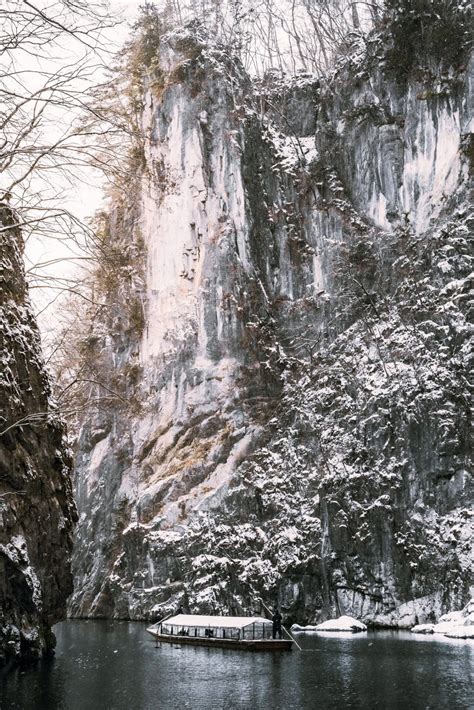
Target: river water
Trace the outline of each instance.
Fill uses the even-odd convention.
[[[474,708],[474,642],[421,637],[402,632],[371,632],[360,635],[297,635],[303,651],[264,653],[161,645],[157,647],[142,623],[95,621],[68,621],[54,627],[58,642],[55,658],[31,668],[13,670],[1,679],[0,710],[180,710],[188,707],[194,710],[342,710],[347,708],[369,710],[379,708],[385,710],[465,710]]]

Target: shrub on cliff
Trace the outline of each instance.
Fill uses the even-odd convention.
[[[418,65],[423,66],[434,61],[445,69],[451,67],[457,68],[465,61],[471,40],[471,28],[472,16],[470,0],[386,0],[386,22],[393,44],[388,56],[390,65],[402,77],[407,75]]]
[[[122,52],[123,63],[122,70],[128,79],[128,93],[132,108],[137,111],[141,111],[141,105],[143,89],[143,81],[146,76],[155,81],[161,81],[162,73],[159,64],[159,52],[161,39],[167,28],[165,15],[158,10],[154,5],[148,3],[141,7],[139,17],[132,27],[132,37],[126,44]]]

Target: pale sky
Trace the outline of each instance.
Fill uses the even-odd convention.
[[[66,209],[83,221],[91,217],[104,203],[104,178],[97,171],[82,169],[82,176],[73,187],[64,184],[64,196],[61,202],[61,208]],[[48,268],[48,273],[62,277],[72,275],[78,263],[70,260],[71,256],[77,255],[79,251],[72,252],[66,234],[63,241],[31,238],[27,244],[25,252],[26,271],[36,264],[58,259],[65,260]],[[144,0],[109,0],[110,10],[117,20],[122,14],[124,21],[105,34],[109,50],[118,51],[123,45],[129,32],[129,26],[136,16],[139,7]],[[57,296],[58,290],[34,289],[30,291],[35,311],[40,312]],[[55,310],[60,302],[58,298],[40,318],[40,324],[45,336],[55,320]],[[65,50],[65,61],[71,61],[71,47]],[[31,65],[25,68],[32,69],[36,67],[35,60],[30,58]],[[101,76],[98,72],[97,83],[101,82]]]

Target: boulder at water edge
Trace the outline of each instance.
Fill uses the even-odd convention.
[[[352,617],[344,615],[336,619],[331,619],[314,626],[305,626],[303,627],[296,624],[291,627],[291,631],[308,632],[328,631],[343,632],[359,632],[367,630],[367,626],[363,623]]]

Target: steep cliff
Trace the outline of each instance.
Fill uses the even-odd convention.
[[[11,226],[15,220],[9,208],[3,204],[0,208],[0,398],[1,404],[0,427],[0,665],[10,660],[26,660],[36,658],[54,649],[54,637],[50,627],[64,616],[67,597],[73,589],[70,562],[73,523],[76,515],[70,478],[71,461],[63,440],[63,425],[51,405],[49,382],[42,359],[39,333],[30,307],[22,259],[23,244],[19,230]]]
[[[380,37],[346,57],[327,84],[305,74],[252,84],[237,61],[194,31],[180,30],[161,38],[157,74],[146,82],[141,117],[143,152],[133,188],[114,199],[107,236],[125,257],[112,283],[101,275],[107,308],[90,320],[86,359],[97,395],[103,386],[121,396],[114,406],[97,408],[81,428],[76,463],[76,489],[80,517],[74,563],[76,586],[70,609],[73,615],[151,618],[183,600],[193,609],[244,610],[278,598],[288,618],[316,621],[339,610],[387,626],[420,622],[466,602],[472,565],[467,379],[469,365],[468,276],[471,271],[467,198],[468,160],[472,150],[467,133],[468,85],[465,68],[396,80]]]

